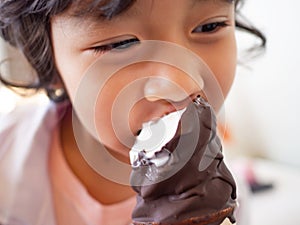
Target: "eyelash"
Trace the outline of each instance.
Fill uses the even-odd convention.
[[[125,49],[131,46],[139,43],[140,41],[136,38],[130,38],[132,39],[123,40],[118,42],[110,43],[105,45],[93,47],[92,50],[96,53],[104,53],[113,49],[121,49],[119,50]]]
[[[212,33],[216,32],[220,29],[224,27],[227,27],[228,26],[227,22],[223,21],[221,22],[215,22],[202,25],[195,28],[192,32],[194,33],[198,33],[199,31],[195,31],[201,27],[202,29],[200,32],[205,33]]]
[[[95,52],[93,53],[99,54],[104,53],[113,49],[121,49],[119,50],[125,49],[139,43],[140,42],[139,39],[135,38],[131,38],[131,39],[124,40],[117,42],[111,43],[104,45],[94,47],[90,48]],[[223,22],[215,22],[206,24],[199,26],[192,31],[192,33],[200,33],[198,32],[205,33],[212,33],[216,32],[223,27],[229,26],[228,25],[225,21]],[[197,28],[198,30],[200,26],[202,29],[201,31],[197,31]]]

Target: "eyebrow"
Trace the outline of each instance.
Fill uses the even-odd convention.
[[[128,16],[130,16],[130,14],[127,14],[127,10],[125,8],[125,10],[109,19],[102,16],[101,17],[101,13],[99,14],[100,16],[94,16],[90,14],[83,14],[79,15],[73,14],[69,14],[69,18],[72,22],[77,24],[83,22],[82,19],[84,17],[90,19],[92,20],[90,21],[97,21],[97,23],[100,21],[105,23],[109,21],[110,20],[118,20],[122,14],[124,14]],[[208,3],[212,3],[216,5],[230,5],[236,1],[237,0],[183,0],[185,1],[189,1],[191,2],[191,6],[190,6],[192,9],[195,5],[200,4]],[[134,14],[138,14],[140,13],[136,8]]]
[[[202,4],[206,2],[211,2],[215,4],[222,4],[226,3],[231,4],[235,2],[237,0],[190,0],[191,2],[191,8],[196,4]],[[71,17],[79,18],[86,17],[91,17],[86,15],[88,14],[82,13],[84,14],[78,14],[74,13],[74,14],[72,13]],[[102,16],[96,16],[98,20],[106,20],[108,19]],[[121,14],[125,13],[128,9],[123,10],[125,11],[120,12],[120,14]],[[119,16],[120,15],[116,15],[109,19],[114,19],[114,18]],[[101,12],[98,14],[101,15]],[[95,16],[90,16],[93,17]],[[184,0],[186,1],[188,0]],[[88,11],[90,11],[89,9]]]
[[[192,3],[192,5],[199,4],[197,3],[210,2],[214,2],[216,4],[223,3],[227,3],[231,4],[235,2],[235,0],[193,0]]]

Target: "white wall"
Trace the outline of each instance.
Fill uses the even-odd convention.
[[[300,74],[299,70],[300,62],[300,23],[300,1],[288,0],[283,1],[275,0],[247,0],[243,10],[244,14],[265,33],[268,39],[267,50],[266,54],[252,62],[247,64],[251,69],[239,66],[238,71],[237,79],[229,98],[226,107],[227,121],[231,127],[238,148],[245,153],[264,155],[273,159],[295,165],[300,166]],[[240,42],[240,46],[244,46],[246,42],[250,41],[243,37]]]

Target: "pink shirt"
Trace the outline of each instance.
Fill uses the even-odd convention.
[[[135,203],[134,197],[120,203],[111,205],[102,205],[90,196],[85,188],[72,172],[68,166],[63,156],[58,137],[58,127],[59,120],[57,112],[58,106],[48,101],[33,102],[24,100],[23,104],[7,115],[0,115],[0,224],[56,225],[126,225],[130,224],[131,212]]]
[[[49,164],[50,174],[53,188],[54,202],[57,221],[59,225],[64,225],[68,224],[77,225],[128,225],[131,221],[131,212],[135,204],[135,199],[134,197],[117,204],[107,205],[103,205],[91,197],[85,188],[69,168],[63,156],[58,137],[59,133],[57,128],[54,133],[52,151],[51,149]]]

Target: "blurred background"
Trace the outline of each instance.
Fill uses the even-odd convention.
[[[245,151],[250,154],[266,156],[275,160],[300,167],[300,142],[297,141],[300,134],[300,94],[299,90],[300,84],[300,73],[299,69],[300,57],[300,26],[297,24],[300,19],[299,11],[300,9],[300,2],[289,0],[283,1],[279,1],[264,0],[263,2],[258,0],[247,0],[243,10],[245,15],[266,34],[267,40],[267,50],[265,54],[253,60],[247,60],[243,51],[244,47],[250,44],[252,40],[240,34],[243,38],[238,39],[241,51],[240,54],[240,60],[244,60],[244,65],[238,66],[237,79],[229,100],[227,104],[226,112],[234,124],[234,129],[240,129],[241,133],[237,131],[240,141],[245,141]]]
[[[241,175],[251,184],[253,189],[248,196],[247,206],[250,213],[245,216],[249,220],[244,224],[261,225],[300,224],[300,198],[299,194],[300,186],[300,82],[300,73],[299,69],[300,61],[300,27],[298,23],[300,19],[300,2],[289,0],[284,1],[275,0],[246,0],[242,12],[253,24],[263,31],[267,38],[267,50],[263,55],[253,60],[248,59],[244,49],[252,43],[257,43],[250,36],[238,33],[238,39],[240,60],[234,85],[225,105],[226,121],[229,138],[225,139],[225,152],[230,159],[234,159],[232,164],[236,173]]]
[[[239,64],[235,82],[225,105],[226,120],[223,124],[227,127],[224,145],[226,158],[231,166],[241,185],[240,191],[241,211],[239,216],[241,225],[265,225],[300,224],[300,196],[298,192],[300,187],[300,73],[298,69],[300,62],[300,27],[299,23],[300,19],[300,2],[289,0],[283,1],[275,0],[246,0],[243,9],[243,14],[267,36],[267,51],[256,59],[250,59],[246,49],[252,43],[256,45],[257,41],[248,35],[238,32],[237,36],[239,48]],[[7,58],[13,59],[14,63],[1,63],[0,70],[16,74],[20,71],[28,71],[29,76],[33,72],[22,55],[0,41],[0,60]],[[22,98],[0,85],[0,115],[11,112]]]

